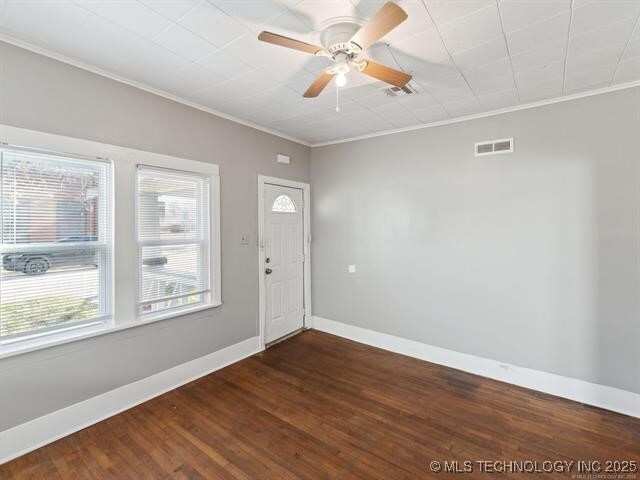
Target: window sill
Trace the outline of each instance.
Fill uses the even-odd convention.
[[[214,304],[200,305],[173,312],[169,312],[161,313],[145,319],[123,323],[114,324],[104,324],[97,326],[91,326],[79,328],[71,333],[55,333],[35,339],[19,341],[6,345],[0,346],[0,360],[11,357],[70,343],[128,329],[147,325],[164,320],[170,319],[201,311],[220,307],[222,302]]]

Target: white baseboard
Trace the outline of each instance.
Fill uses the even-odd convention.
[[[0,432],[0,464],[22,455],[98,422],[192,381],[256,353],[262,349],[257,336],[255,336],[212,353],[94,397],[11,428]]]
[[[497,380],[550,394],[624,414],[640,418],[640,394],[533,369],[507,364],[494,360],[454,351],[335,321],[315,316],[313,320],[313,325],[315,329],[379,348]]]

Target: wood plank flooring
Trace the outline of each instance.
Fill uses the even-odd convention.
[[[640,460],[640,420],[388,352],[315,331],[306,331],[265,351],[131,409],[1,466],[0,479],[166,479],[356,479],[487,478],[492,476],[480,473],[477,461],[547,461]],[[474,472],[462,475],[430,472],[431,461],[473,461]],[[570,473],[519,473],[512,478],[568,478],[577,473],[574,467]],[[638,473],[633,476],[612,478],[640,478]]]

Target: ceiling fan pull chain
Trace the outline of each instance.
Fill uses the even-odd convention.
[[[340,112],[340,100],[339,95],[340,91],[340,87],[336,86],[336,112]]]

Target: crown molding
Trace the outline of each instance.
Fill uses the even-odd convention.
[[[287,135],[287,134],[258,125],[225,113],[199,104],[128,78],[117,75],[101,69],[54,52],[49,50],[15,38],[5,34],[0,33],[0,41],[16,46],[35,53],[110,79],[139,89],[167,99],[236,123],[266,133],[309,147],[310,143],[301,139]]]
[[[389,135],[473,120],[559,103],[636,87],[640,87],[640,80],[610,86],[530,103],[486,112],[434,122],[417,124],[412,126],[395,129],[391,129],[368,134],[323,142],[312,143],[260,125],[249,122],[228,114],[210,108],[144,84],[109,72],[21,40],[15,38],[5,34],[0,34],[0,40],[7,43],[96,74],[159,96],[250,128],[282,138],[312,148],[333,145]]]
[[[640,87],[640,80],[634,81],[582,92],[511,107],[460,117],[435,122],[419,124],[412,126],[378,132],[343,139],[314,143],[309,144],[311,148],[326,146],[372,138],[405,132],[440,126],[484,118],[549,105],[622,90],[636,87]]]

